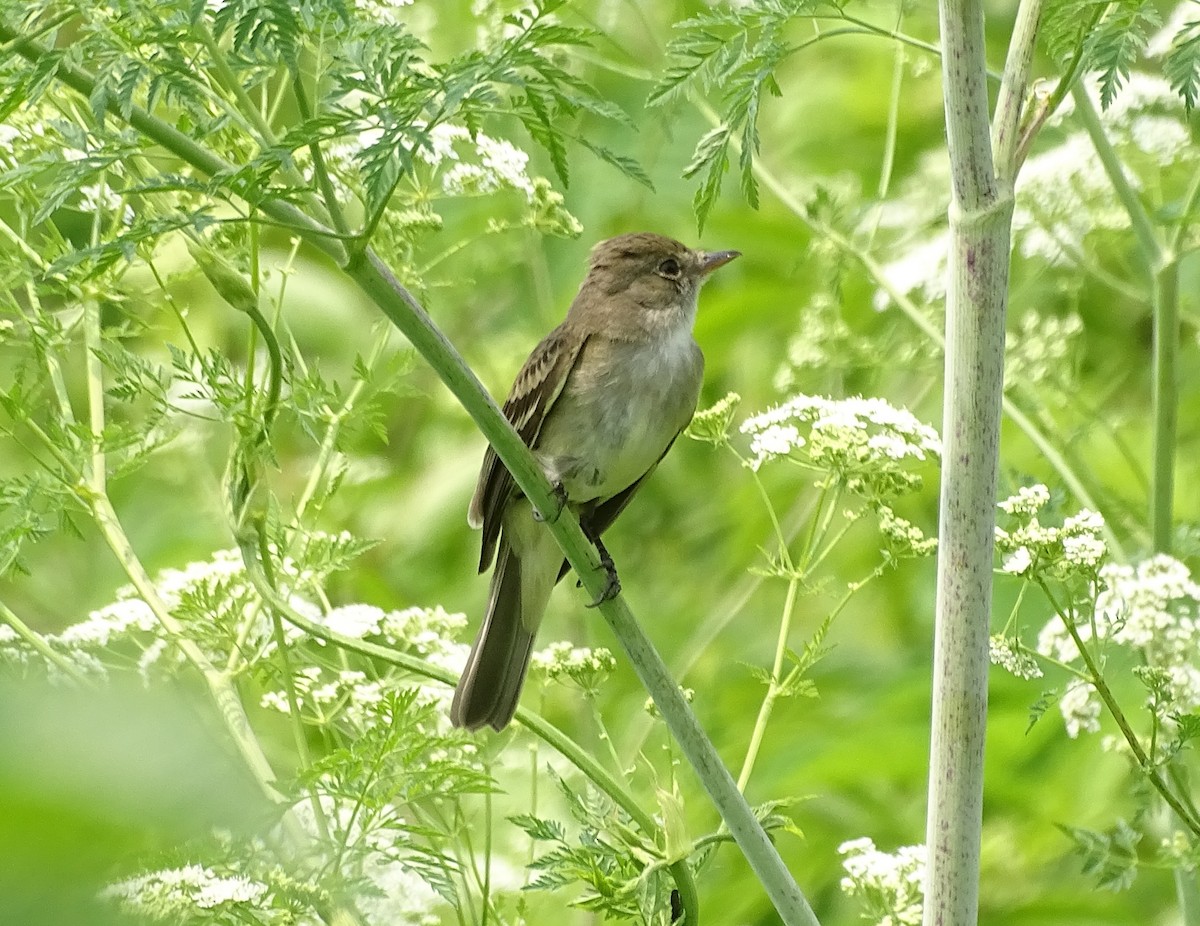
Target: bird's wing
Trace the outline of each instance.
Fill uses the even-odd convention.
[[[502,411],[527,446],[534,448],[546,418],[565,385],[587,341],[587,335],[576,335],[560,326],[539,343],[517,375],[509,396]],[[468,523],[474,527],[482,527],[483,532],[479,572],[485,571],[492,561],[500,531],[503,510],[514,490],[514,481],[490,445],[485,454],[477,486],[468,511]]]

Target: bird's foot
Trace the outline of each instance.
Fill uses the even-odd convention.
[[[555,502],[556,506],[552,514],[548,517],[545,516],[535,507],[533,511],[534,520],[540,523],[548,522],[553,523],[557,522],[568,501],[565,488],[561,482],[555,481],[552,485],[552,496]]]
[[[614,598],[621,593],[621,584],[611,556],[599,537],[591,538],[600,556],[600,564],[606,575],[606,584],[596,599],[586,607],[594,608],[605,602]]]

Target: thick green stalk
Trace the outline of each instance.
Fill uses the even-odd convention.
[[[924,926],[966,926],[977,922],[979,858],[982,824],[983,765],[987,712],[988,644],[991,604],[994,515],[1003,388],[1004,334],[1013,197],[1011,177],[999,182],[994,168],[989,118],[982,0],[940,0],[943,89],[952,181],[949,270],[947,286],[943,448],[934,651],[933,706],[927,830],[928,865],[925,888]],[[1006,74],[1004,97],[1015,108],[1023,92],[1019,75]],[[1010,64],[1025,57],[1010,55]]]

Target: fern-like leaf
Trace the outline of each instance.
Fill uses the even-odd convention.
[[[1165,58],[1163,64],[1164,75],[1172,87],[1182,98],[1189,114],[1195,106],[1200,95],[1200,20],[1196,20],[1184,24],[1174,38],[1171,49]]]

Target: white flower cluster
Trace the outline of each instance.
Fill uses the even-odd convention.
[[[449,197],[485,196],[506,190],[522,193],[527,206],[521,224],[564,237],[577,237],[583,230],[582,224],[566,209],[564,197],[554,189],[548,179],[529,174],[529,155],[508,141],[479,132],[473,134],[464,126],[448,123],[440,123],[428,129],[422,124],[414,125],[414,132],[422,133],[413,150],[415,159],[429,168],[432,184]],[[371,126],[326,144],[324,152],[338,189],[347,196],[359,196],[353,179],[357,174],[359,153],[379,144],[383,134],[381,129]],[[413,194],[400,191],[387,216],[389,226],[396,229],[435,230],[442,228],[443,218],[434,210],[429,190],[422,189]],[[499,231],[510,226],[493,219],[488,228]],[[343,101],[347,107],[355,106],[355,99]]]
[[[764,462],[786,457],[845,480],[850,491],[877,497],[891,497],[916,489],[921,479],[906,468],[910,464],[940,457],[941,443],[935,430],[917,419],[912,413],[876,397],[837,399],[802,394],[775,408],[745,420],[740,432],[750,436],[751,468],[757,471]]]
[[[494,139],[480,132],[472,136],[466,127],[442,122],[434,126],[428,133],[429,147],[418,148],[417,155],[421,160],[435,168],[452,161],[452,166],[442,174],[443,191],[451,195],[480,194],[493,192],[504,187],[522,191],[531,200],[533,196],[533,183],[528,174],[529,155],[504,139]],[[463,160],[459,152],[460,146],[470,146],[477,161],[473,163]]]
[[[255,910],[268,891],[267,885],[236,874],[219,875],[211,868],[193,864],[180,868],[160,870],[124,880],[111,885],[102,892],[103,897],[117,902],[128,912],[150,916],[156,919],[168,921],[188,918],[196,909],[211,910],[218,908],[232,911],[242,904]]]
[[[879,851],[870,838],[864,837],[843,843],[838,849],[846,874],[840,882],[841,889],[848,895],[860,898],[867,908],[865,915],[881,926],[921,926],[923,911],[923,885],[925,876],[927,852],[924,845],[904,846],[891,853]]]
[[[845,321],[840,301],[827,292],[819,292],[797,313],[798,327],[788,340],[785,358],[773,377],[773,387],[778,393],[785,394],[797,392],[808,379],[811,372],[826,370],[832,366],[851,368],[874,363],[878,353],[878,347],[870,338],[856,333]],[[901,366],[904,361],[899,355],[905,348],[897,344],[897,356],[892,358],[894,363]]]
[[[366,15],[379,22],[394,25],[403,24],[406,20],[399,10],[412,4],[414,0],[354,0],[353,5],[357,11]]]
[[[1001,569],[1008,574],[1029,576],[1038,572],[1054,578],[1064,578],[1072,574],[1092,575],[1107,554],[1107,546],[1102,536],[1105,523],[1101,515],[1086,509],[1065,519],[1061,527],[1040,525],[1038,514],[1049,501],[1049,490],[1041,484],[1021,488],[1015,495],[998,503],[999,509],[1021,521],[1011,531],[997,526],[995,532],[997,550],[1004,556]]]
[[[1195,19],[1197,10],[1195,0],[1181,0],[1168,17],[1159,31],[1150,37],[1146,44],[1145,53],[1146,57],[1151,59],[1163,57],[1170,51],[1176,38],[1184,26]]]
[[[1019,488],[1016,494],[998,503],[998,507],[1007,514],[1016,516],[1021,515],[1029,517],[1035,516],[1050,500],[1050,494],[1048,488],[1043,484],[1035,484],[1030,486],[1023,486]]]
[[[574,647],[570,642],[558,641],[532,655],[531,664],[533,668],[545,673],[549,681],[570,682],[584,691],[595,694],[616,668],[616,661],[612,653],[604,648],[588,648]]]
[[[880,505],[878,511],[880,532],[887,543],[889,551],[894,557],[917,557],[933,555],[937,548],[937,538],[927,538],[919,527],[907,520],[898,516],[889,506]]]
[[[456,640],[468,622],[464,614],[447,612],[440,605],[431,608],[413,607],[403,610],[386,612],[376,606],[365,604],[350,604],[333,609],[325,615],[314,617],[315,621],[344,636],[359,639],[376,636],[391,646],[414,654],[444,668],[459,672],[465,663],[467,648]]]
[[[565,208],[565,200],[544,177],[532,176],[528,173],[529,155],[503,139],[496,139],[478,131],[473,135],[463,126],[444,123],[433,126],[428,135],[428,146],[417,149],[418,158],[440,173],[443,192],[451,196],[487,195],[507,188],[524,193],[528,206],[525,224],[547,233],[576,238],[583,230],[582,224]]]
[[[1078,737],[1081,732],[1096,733],[1100,728],[1099,719],[1101,711],[1101,703],[1092,685],[1081,679],[1074,679],[1068,685],[1060,699],[1059,706],[1068,736],[1073,739]]]
[[[945,224],[948,196],[930,195],[931,189],[948,191],[951,187],[950,165],[943,148],[935,148],[923,153],[911,174],[901,179],[897,195],[879,204],[877,210],[865,210],[856,233],[865,240],[873,240],[880,233],[887,234],[889,259],[881,268],[883,279],[873,297],[873,304],[877,311],[886,310],[897,294],[927,305],[939,303],[945,299],[950,240]]]
[[[1073,380],[1076,354],[1083,330],[1083,323],[1078,315],[1070,314],[1062,317],[1043,315],[1036,312],[1027,312],[1015,328],[1009,332],[1005,354],[1005,381],[1026,384],[1052,383],[1068,388]]]
[[[992,635],[989,640],[989,659],[992,664],[999,666],[1018,678],[1031,679],[1044,677],[1042,670],[1030,653],[1022,648],[1018,642],[1001,635]]]
[[[331,671],[318,666],[305,666],[296,672],[292,680],[301,711],[312,711],[311,720],[318,724],[328,723],[336,716],[361,729],[373,721],[389,687],[386,681],[368,678],[364,672],[355,670]],[[263,694],[260,700],[261,706],[287,714],[290,710],[287,693],[283,691],[270,691]]]
[[[1074,132],[1058,145],[1029,157],[1018,176],[1016,187],[1017,202],[1013,219],[1013,231],[1023,257],[1041,257],[1052,264],[1069,264],[1079,261],[1085,250],[1084,240],[1088,233],[1098,230],[1120,230],[1128,227],[1129,219],[1117,199],[1090,140],[1084,132]]]
[[[209,654],[223,662],[233,644],[244,654],[270,655],[275,648],[272,622],[245,572],[238,549],[216,550],[210,559],[162,570],[154,579],[154,588],[166,609]],[[42,639],[84,673],[103,675],[109,663],[128,664],[132,654],[144,676],[178,665],[183,657],[170,647],[168,637],[148,604],[132,585],[118,589],[116,601],[90,613],[86,619]],[[340,634],[357,639],[370,636],[450,670],[461,671],[468,648],[456,641],[466,623],[465,615],[448,613],[440,606],[387,612],[367,604],[349,604],[323,614],[310,602],[294,595],[290,604],[308,618]],[[41,664],[41,657],[6,625],[0,627],[0,658],[21,664]],[[276,568],[292,587],[320,584],[325,574],[302,570],[294,560],[284,556]],[[332,535],[315,532],[308,537],[334,548],[354,541],[348,533]],[[290,643],[305,639],[305,632],[285,621],[284,632]],[[52,663],[47,669],[57,678]]]
[[[729,430],[735,412],[741,400],[740,394],[730,392],[711,407],[696,412],[687,428],[686,434],[693,439],[720,445],[726,444],[729,438]]]
[[[1094,638],[1135,649],[1145,660],[1147,667],[1161,677],[1168,703],[1158,706],[1163,715],[1200,709],[1200,667],[1197,663],[1200,652],[1200,584],[1194,582],[1186,566],[1169,556],[1159,555],[1132,566],[1108,563],[1100,570],[1097,582],[1098,592],[1091,620],[1077,620],[1075,631],[1085,644]],[[1070,735],[1097,731],[1100,705],[1091,686],[1081,682],[1071,685],[1059,703]],[[1056,615],[1044,626],[1038,638],[1037,651],[1067,664],[1081,659],[1078,647],[1061,615]]]
[[[323,794],[319,798],[324,820],[319,827],[310,799],[292,806],[291,816],[309,835],[313,852],[329,851],[331,860],[347,880],[370,886],[355,897],[355,906],[366,921],[394,926],[437,926],[447,905],[409,863],[411,853],[405,846],[405,821],[393,805],[365,807],[355,801]],[[128,912],[154,922],[173,923],[194,922],[205,911],[204,922],[285,922],[308,926],[319,926],[320,920],[310,914],[297,918],[290,895],[296,887],[290,877],[276,871],[265,882],[222,864],[219,870],[194,863],[180,868],[157,870],[111,884],[100,895]]]

